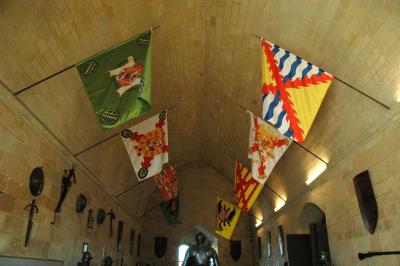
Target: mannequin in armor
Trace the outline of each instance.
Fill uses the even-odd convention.
[[[182,266],[207,266],[211,265],[216,266],[220,266],[217,255],[216,251],[210,246],[206,244],[206,236],[202,233],[198,233],[195,238],[196,240],[196,245],[192,246],[187,250]],[[209,263],[212,261],[212,264]]]

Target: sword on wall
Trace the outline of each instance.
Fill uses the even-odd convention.
[[[26,234],[25,243],[24,247],[27,247],[29,244],[30,237],[33,225],[33,217],[34,213],[38,213],[38,208],[34,199],[33,199],[31,204],[29,204],[23,209],[27,210],[29,207],[29,217]]]
[[[388,255],[399,255],[400,253],[400,251],[395,251],[379,252],[370,252],[372,251],[365,253],[358,253],[358,256],[360,260],[364,260],[363,259],[375,256]]]

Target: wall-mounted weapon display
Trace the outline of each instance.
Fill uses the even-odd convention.
[[[130,232],[130,256],[133,256],[134,252],[134,242],[135,232],[136,231],[132,230]]]
[[[31,204],[28,204],[25,208],[26,211],[29,207],[29,218],[27,228],[25,241],[25,245],[23,246],[27,247],[29,244],[30,237],[33,225],[33,217],[34,213],[38,213],[38,208],[34,199],[33,199]]]
[[[385,252],[372,252],[362,253],[358,253],[358,256],[360,260],[361,260],[375,256],[390,255],[400,255],[400,251],[387,251]]]
[[[108,256],[104,258],[103,265],[106,266],[112,266],[113,262],[112,258],[109,256]]]
[[[86,207],[87,203],[87,199],[85,195],[81,194],[79,194],[77,198],[76,205],[76,213],[83,213]]]
[[[368,170],[363,172],[362,172],[354,177],[353,181],[360,211],[364,224],[369,233],[372,234],[374,233],[377,225],[378,217],[378,209],[376,200],[372,186]]]
[[[94,213],[93,209],[90,209],[88,213],[87,223],[86,230],[86,231],[90,231],[88,232],[92,231],[94,222],[94,218],[93,211]]]
[[[112,209],[111,209],[109,213],[106,214],[110,216],[110,238],[112,238],[113,232],[113,220],[117,218],[116,217]]]
[[[99,225],[103,224],[104,220],[105,220],[106,214],[104,210],[105,209],[100,208],[99,210],[98,208],[96,220],[97,225]]]
[[[55,209],[53,220],[51,224],[55,224],[55,222],[56,214],[61,212],[62,203],[63,203],[72,184],[72,180],[73,178],[73,182],[76,183],[75,172],[75,164],[73,164],[71,168],[72,169],[66,170],[65,169],[64,174],[61,181],[61,185],[60,198],[57,205]]]
[[[33,196],[39,196],[42,192],[44,185],[44,173],[41,167],[37,167],[32,171],[30,176],[29,185],[30,191]]]
[[[117,250],[120,251],[121,251],[122,247],[123,237],[123,225],[124,225],[123,221],[119,221],[118,225],[117,238]]]

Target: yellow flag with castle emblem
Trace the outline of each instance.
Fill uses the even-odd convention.
[[[217,210],[216,217],[217,222],[216,226],[217,228],[215,233],[229,240],[230,239],[235,228],[241,212],[241,209],[233,204],[219,197],[217,197]]]

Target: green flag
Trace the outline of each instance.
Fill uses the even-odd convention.
[[[94,108],[98,120],[102,128],[106,129],[116,127],[124,123],[149,111],[151,106],[151,31],[147,31],[126,41],[85,60],[79,63],[76,67]]]

